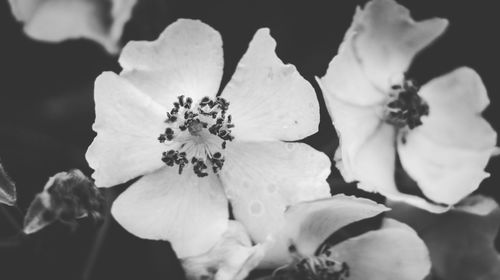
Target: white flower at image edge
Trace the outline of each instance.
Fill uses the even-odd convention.
[[[480,113],[490,104],[486,90],[478,74],[471,69],[463,67],[429,81],[420,88],[404,76],[415,55],[442,34],[448,25],[446,20],[437,18],[415,22],[410,16],[409,11],[392,0],[373,0],[362,9],[358,9],[338,53],[330,63],[326,75],[319,80],[329,112],[340,138],[340,145],[336,153],[336,164],[346,181],[359,181],[359,187],[369,191],[377,191],[392,199],[404,201],[431,211],[444,211],[474,191],[488,174],[484,169],[495,148],[496,133]],[[418,185],[421,191],[430,201],[418,196],[401,193],[395,183],[395,167],[398,156],[404,170]]]
[[[285,224],[270,236],[275,240],[274,246],[267,250],[260,266],[270,268],[278,268],[273,274],[283,276],[276,279],[322,279],[341,280],[345,279],[368,280],[422,280],[430,271],[429,253],[424,243],[413,229],[404,224],[391,219],[383,219],[382,226],[379,230],[372,230],[348,238],[335,244],[324,244],[328,237],[342,230],[350,224],[382,214],[390,209],[371,200],[342,195],[336,195],[330,198],[300,203],[290,206],[284,214]]]
[[[276,45],[267,28],[258,30],[241,60],[232,78],[219,97],[215,96],[219,89],[223,71],[222,39],[219,33],[201,21],[181,19],[167,27],[155,42],[130,42],[124,48],[119,60],[123,70],[119,75],[107,71],[97,78],[95,85],[96,118],[93,128],[97,134],[86,155],[89,165],[95,170],[93,177],[98,187],[110,187],[144,175],[117,198],[112,207],[112,214],[125,229],[141,238],[166,240],[170,241],[179,258],[199,255],[209,250],[227,229],[230,201],[235,218],[250,230],[249,235],[257,243],[264,242],[268,232],[281,225],[286,207],[297,202],[330,196],[326,179],[330,171],[330,162],[326,156],[305,144],[284,142],[302,139],[316,132],[319,124],[319,105],[313,88],[292,65],[285,65],[274,53]]]
[[[24,32],[30,37],[37,40],[49,42],[59,42],[70,39],[87,38],[95,41],[99,43],[110,53],[114,54],[118,53],[121,48],[120,41],[124,26],[131,17],[133,8],[138,0],[9,0],[12,12],[15,18],[19,21],[24,23]]]

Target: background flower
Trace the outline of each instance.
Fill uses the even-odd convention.
[[[115,54],[121,49],[120,39],[125,25],[132,15],[132,10],[137,0],[9,0],[12,11],[16,19],[24,23],[24,30],[27,35],[37,40],[52,42],[59,42],[70,39],[87,38],[95,41],[99,43],[109,52]]]
[[[483,171],[496,146],[496,132],[481,115],[490,102],[480,76],[469,68],[460,68],[434,79],[418,88],[406,75],[414,56],[443,33],[449,23],[445,20],[436,18],[416,22],[411,18],[407,9],[391,0],[373,0],[362,9],[358,9],[338,53],[330,63],[327,73],[320,81],[327,105],[340,139],[340,145],[335,156],[337,166],[347,181],[359,181],[359,186],[368,191],[376,191],[393,199],[402,200],[432,211],[444,211],[448,205],[452,205],[478,188],[481,181],[489,175]],[[416,183],[425,198],[400,192],[395,180],[398,163]]]
[[[374,217],[388,210],[385,206],[373,202],[369,200],[341,195],[337,195],[332,198],[301,203],[291,206],[285,214],[286,224],[278,233],[270,236],[276,239],[276,244],[265,256],[263,265],[279,269],[275,271],[276,279],[369,279],[373,280],[422,279],[429,273],[430,267],[427,249],[422,241],[411,228],[394,220],[388,219],[384,221],[380,230],[373,230],[362,233],[356,236],[348,236],[331,244],[327,240],[328,236],[335,234],[356,222]],[[284,264],[289,264],[285,269]]]

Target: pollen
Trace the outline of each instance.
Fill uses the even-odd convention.
[[[227,143],[234,140],[231,130],[234,126],[231,115],[227,114],[229,103],[224,98],[218,97],[213,98],[205,97],[200,100],[197,104],[194,104],[192,98],[180,95],[174,103],[172,109],[166,113],[167,118],[165,119],[166,127],[165,131],[159,135],[158,141],[165,144],[170,147],[176,147],[163,152],[162,157],[162,161],[168,166],[172,167],[177,166],[181,175],[186,166],[191,165],[196,175],[200,177],[208,176],[209,172],[218,173],[223,167],[225,160],[223,152],[226,148]]]
[[[350,266],[345,262],[340,262],[335,260],[328,254],[323,253],[323,254],[316,256],[309,256],[301,259],[286,268],[280,268],[273,273],[274,279],[283,279],[281,280],[290,279],[319,280],[347,280],[350,275]],[[290,249],[295,251],[295,248]]]
[[[406,80],[401,84],[393,85],[391,89],[390,98],[385,108],[384,119],[387,123],[391,124],[398,128],[408,127],[410,129],[420,126],[422,124],[421,117],[429,114],[429,107],[427,104],[418,94],[419,87],[411,80]]]

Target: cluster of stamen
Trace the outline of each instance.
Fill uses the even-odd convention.
[[[429,108],[427,104],[418,94],[419,87],[411,80],[405,80],[402,84],[394,85],[392,87],[389,101],[386,106],[385,116],[385,121],[399,128],[402,128],[407,126],[412,129],[422,124],[421,117],[429,114]]]
[[[292,245],[289,248],[291,254],[295,256],[296,261],[289,265],[278,269],[273,274],[273,280],[288,280],[292,279],[297,280],[346,280],[350,275],[350,266],[345,262],[340,262],[334,258],[332,251],[332,247],[328,247],[323,249],[319,255],[304,257],[296,252],[296,247]]]
[[[208,168],[207,161],[209,162],[214,173],[219,172],[223,166],[225,159],[221,152],[212,150],[217,149],[226,150],[227,141],[231,141],[235,138],[231,134],[231,130],[234,126],[231,115],[227,114],[229,103],[224,98],[218,97],[214,98],[204,97],[194,108],[192,99],[181,95],[176,102],[173,103],[173,107],[167,114],[167,119],[164,121],[169,125],[161,135],[157,139],[162,143],[167,143],[175,140],[181,144],[179,149],[176,150],[172,149],[163,153],[162,160],[167,166],[171,166],[178,165],[180,175],[185,166],[191,163],[194,171],[199,177],[203,177],[208,176],[207,170]],[[220,142],[220,146],[216,147],[210,146],[207,140],[208,135],[214,135]],[[197,150],[200,146],[202,151]]]
[[[340,262],[336,261],[325,255],[320,255],[322,256],[317,256],[305,258],[296,264],[296,269],[299,275],[301,276],[300,279],[315,280],[345,280],[349,277],[350,271],[349,266],[344,262]]]
[[[319,256],[305,257],[294,265],[284,269],[276,271],[273,276],[273,280],[288,280],[292,279],[309,280],[347,280],[350,274],[350,269],[346,262],[338,262],[328,257],[323,255]]]

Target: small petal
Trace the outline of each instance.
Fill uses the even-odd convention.
[[[300,74],[293,65],[283,63],[275,53],[276,43],[269,33],[269,29],[259,29],[255,35],[247,51],[241,60],[231,80],[221,95],[230,102],[229,112],[233,117],[235,125],[233,133],[237,139],[246,141],[257,140],[299,140],[317,132],[319,124],[319,104],[314,89]]]
[[[120,50],[120,40],[125,24],[130,18],[132,14],[132,10],[138,0],[67,0],[63,1],[57,0],[9,0],[13,14],[20,21],[25,23],[24,30],[28,36],[38,40],[52,42],[59,42],[70,39],[87,38],[96,41],[105,47],[107,51],[114,54]]]
[[[488,176],[484,169],[495,148],[496,142],[496,133],[493,129],[481,115],[482,112],[489,103],[486,91],[478,74],[469,68],[460,68],[452,72],[437,78],[422,87],[419,93],[429,105],[429,115],[422,117],[423,124],[399,138],[398,149],[403,167],[410,176],[416,181],[423,192],[427,197],[434,201],[451,205],[456,203],[478,188],[481,181]]]
[[[16,201],[17,196],[15,184],[14,183],[10,178],[4,169],[3,165],[0,162],[0,203],[2,203],[8,205],[14,205]]]
[[[353,39],[352,46],[359,62],[362,66],[368,79],[380,90],[387,92],[390,86],[391,79],[406,72],[415,55],[434,41],[444,32],[448,24],[448,20],[437,18],[415,22],[411,17],[408,9],[398,4],[393,0],[374,0],[365,5],[363,10],[357,12],[353,22]]]
[[[485,216],[481,216],[461,211],[451,210],[444,214],[437,215],[402,203],[388,202],[393,211],[389,212],[389,216],[407,223],[415,229],[428,246],[433,266],[433,274],[439,279],[470,280],[470,279],[493,280],[500,279],[500,254],[495,248],[495,238],[500,228],[500,208],[496,209]]]
[[[198,256],[186,258],[182,260],[182,264],[186,272],[187,279],[192,280],[206,280],[210,279],[219,280],[242,280],[246,278],[251,270],[255,268],[264,254],[265,247],[261,245],[252,246],[251,240],[243,226],[238,221],[229,221],[228,229],[217,243],[206,253]]]
[[[381,230],[372,231],[347,240],[336,245],[330,249],[332,259],[346,263],[349,267],[349,279],[366,280],[422,280],[430,271],[430,264],[428,252],[424,243],[418,236],[414,230],[407,226],[394,220],[389,219]]]
[[[98,77],[95,84],[96,119],[93,128],[97,135],[87,152],[86,157],[90,167],[95,170],[93,177],[98,187],[108,187],[123,183],[138,176],[151,172],[165,165],[161,160],[162,154],[165,149],[165,145],[160,143],[157,138],[165,129],[164,119],[166,118],[163,108],[146,95],[139,92],[130,83],[111,72],[105,72]]]
[[[151,174],[144,176],[126,190],[114,201],[111,212],[116,220],[129,232],[141,238],[159,240],[168,240],[179,258],[183,258],[198,255],[206,252],[218,241],[227,228],[228,218],[227,202],[218,178],[214,176],[202,178],[197,177],[192,170],[188,169],[179,175],[177,169],[165,167]]]
[[[326,180],[330,172],[330,162],[324,154],[315,150],[306,144],[298,143],[266,142],[261,143],[243,142],[236,142],[228,144],[225,164],[220,177],[226,190],[226,194],[231,202],[236,219],[241,222],[247,228],[252,239],[257,242],[265,242],[267,237],[282,225],[284,212],[287,207],[298,202],[322,198],[330,196],[330,190]]]
[[[152,42],[144,41],[132,41],[125,46],[119,59],[119,63],[123,68],[121,75],[130,81],[144,93],[149,95],[155,100],[167,108],[172,107],[172,103],[181,95],[192,98],[194,102],[206,96],[214,97],[219,89],[223,71],[223,61],[222,40],[220,34],[214,29],[198,20],[179,19],[164,30],[157,40]]]

